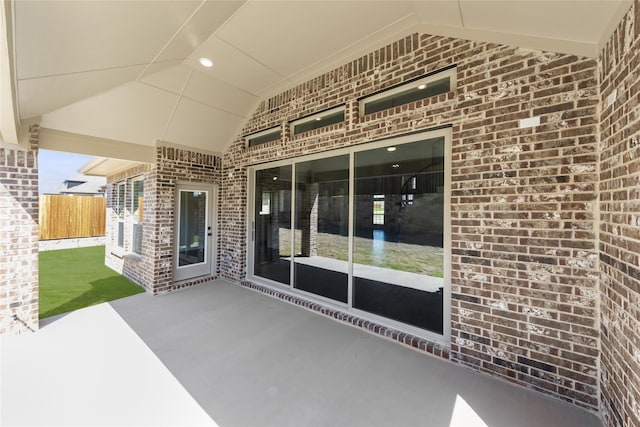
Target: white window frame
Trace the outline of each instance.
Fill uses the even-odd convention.
[[[115,217],[116,225],[116,238],[115,245],[118,250],[124,251],[125,247],[126,223],[127,182],[125,181],[116,182],[116,189],[115,194],[116,198],[115,202],[116,206],[116,219]],[[122,236],[120,234],[120,224],[123,223],[122,230]],[[122,237],[122,245],[119,245],[120,237]],[[120,205],[120,201],[122,201],[122,205]]]
[[[174,209],[175,214],[174,231],[173,270],[174,280],[186,280],[198,277],[209,276],[217,270],[216,259],[216,255],[218,251],[217,238],[218,234],[217,223],[218,184],[198,183],[183,181],[177,181]],[[181,192],[202,192],[207,194],[207,203],[205,209],[205,260],[201,263],[179,266],[178,263],[180,246],[179,248],[180,216],[181,212],[180,205]]]
[[[418,79],[402,84],[363,98],[359,100],[359,113],[361,117],[365,116],[366,105],[373,102],[393,96],[406,91],[412,88],[416,88],[422,85],[427,85],[438,80],[448,77],[450,82],[449,92],[456,90],[457,84],[457,67],[454,66],[443,70],[432,73],[422,78]]]
[[[315,121],[321,121],[322,117],[330,116],[337,113],[342,112],[344,113],[346,119],[346,107],[343,105],[338,107],[327,110],[299,119],[290,122],[290,132],[291,138],[300,134],[300,133],[295,134],[295,128],[300,125]],[[326,126],[331,126],[332,124],[329,124],[314,130],[321,129]],[[344,119],[342,122],[334,123],[335,124],[344,123]]]
[[[435,342],[446,347],[450,347],[451,331],[451,196],[451,150],[452,128],[445,128],[371,142],[366,144],[283,160],[260,164],[248,168],[248,182],[246,218],[247,224],[246,241],[247,279],[272,289],[316,303],[389,327]],[[353,256],[354,187],[354,160],[356,152],[419,141],[443,136],[445,161],[444,172],[444,191],[443,270],[443,335],[434,332],[353,308],[352,294]],[[286,285],[253,275],[254,261],[255,171],[287,165],[292,165],[292,177],[295,173],[296,163],[341,155],[350,154],[350,173],[349,230],[349,278],[348,303],[344,304],[294,288],[294,281]],[[295,206],[295,180],[292,179],[292,206]],[[293,227],[294,215],[292,215],[291,239],[293,243]],[[291,245],[292,259],[295,245]]]
[[[256,147],[260,146],[268,143],[282,140],[282,126],[274,126],[276,127],[269,128],[262,131],[251,134],[245,137],[245,149]],[[280,132],[279,138],[274,140],[259,144],[251,146],[250,145],[251,140],[276,132]]]
[[[130,233],[131,237],[130,242],[129,252],[138,256],[142,256],[142,247],[140,253],[136,252],[134,248],[134,226],[138,224],[143,224],[144,215],[143,212],[136,215],[136,211],[134,211],[135,202],[134,201],[136,195],[134,189],[135,182],[142,181],[143,183],[143,187],[142,194],[144,199],[144,176],[137,176],[129,180],[130,190],[130,216],[129,214]],[[137,216],[143,217],[141,221],[137,217]],[[144,210],[144,204],[142,208]]]
[[[374,225],[385,225],[385,198],[384,194],[377,194],[373,196],[373,203],[372,216],[373,214],[372,223]],[[382,213],[377,213],[376,207],[376,203],[381,204]],[[381,217],[381,222],[380,220]]]

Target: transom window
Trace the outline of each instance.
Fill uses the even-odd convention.
[[[306,132],[339,123],[344,122],[345,118],[345,107],[342,106],[325,111],[291,122],[291,131],[293,136]]]
[[[246,137],[247,147],[252,147],[264,144],[275,141],[279,141],[281,138],[281,127],[276,127],[272,128],[259,132],[255,133]]]
[[[456,67],[454,66],[430,74],[424,77],[393,87],[387,89],[381,92],[366,97],[360,100],[360,114],[365,115],[374,113],[441,94],[449,92],[455,89],[456,81]]]

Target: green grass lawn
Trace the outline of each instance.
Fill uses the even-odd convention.
[[[444,249],[440,247],[393,242],[381,241],[375,242],[374,240],[360,237],[354,237],[354,263],[363,264],[443,278]],[[348,261],[348,237],[324,233],[317,233],[317,255],[344,261]],[[279,228],[280,255],[284,257],[290,256],[291,234],[289,229]],[[296,242],[295,253],[301,253],[301,231],[296,229],[294,238]]]
[[[74,249],[45,251],[39,253],[39,302],[40,306],[39,315],[41,319],[79,309],[85,307],[144,292],[142,288],[104,265],[105,246],[100,246]]]

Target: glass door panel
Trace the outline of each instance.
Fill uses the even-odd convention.
[[[206,237],[207,231],[207,192],[188,190],[179,190],[179,212],[178,235],[178,267],[197,264],[204,263],[207,257],[207,241]]]
[[[294,287],[321,296],[344,303],[348,302],[348,245],[349,205],[349,155],[339,156],[297,163],[295,186],[296,191],[295,230]]]
[[[291,186],[292,166],[289,165],[255,171],[254,211],[254,275],[269,279],[286,285],[290,285],[291,235]]]
[[[176,201],[175,254],[175,265],[174,278],[178,281],[211,274],[213,261],[211,254],[215,252],[213,237],[214,233],[212,216],[214,210],[212,204],[215,197],[215,187],[205,184],[177,184]]]
[[[353,281],[353,307],[358,309],[442,334],[443,330],[443,284],[444,180],[444,137],[363,151],[354,153],[355,171]]]

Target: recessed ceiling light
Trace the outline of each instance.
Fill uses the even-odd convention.
[[[320,121],[321,119],[321,117],[316,117],[315,119],[316,121]]]
[[[395,147],[391,146],[393,147],[389,147],[388,146],[387,151],[391,152],[396,151],[396,147]]]
[[[397,163],[396,163],[391,166],[394,168],[398,168],[401,166]]]
[[[205,67],[209,68],[213,66],[213,62],[211,59],[204,57],[203,57],[199,59],[200,64]]]
[[[278,178],[279,177],[275,176],[273,178],[274,181],[278,180]]]
[[[422,90],[426,88],[427,86],[426,84],[422,84],[418,86],[417,85],[417,89]]]

